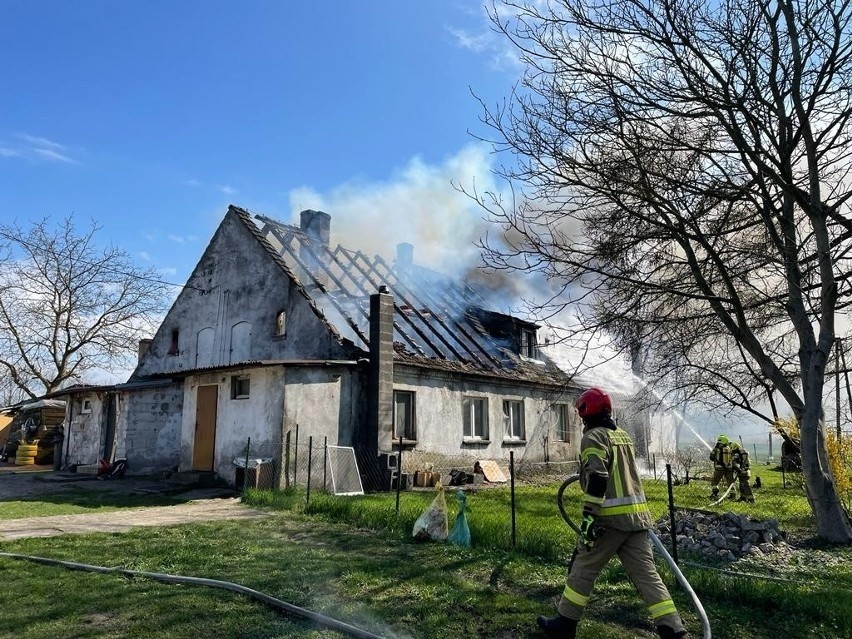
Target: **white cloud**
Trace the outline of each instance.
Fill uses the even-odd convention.
[[[140,251],[142,252],[139,252],[139,256],[144,260],[147,261],[151,261],[152,258],[151,258],[150,254],[144,251]]]
[[[15,141],[11,143],[0,142],[0,157],[10,158],[15,157],[35,162],[43,161],[73,164],[78,163],[66,151],[66,146],[43,137],[31,135],[26,133],[18,133],[14,135]]]
[[[238,191],[229,185],[220,185],[217,187],[224,195],[234,195],[238,193]]]
[[[32,152],[41,157],[48,160],[69,163],[76,163],[76,161],[69,157],[52,149],[36,148]]]
[[[184,183],[188,186],[193,187],[198,187],[203,186],[201,182],[195,179],[189,179]]]
[[[177,269],[173,267],[162,267],[158,269],[159,273],[164,276],[169,276],[169,277],[177,275]]]
[[[34,136],[24,133],[18,133],[16,137],[33,147],[48,148],[56,150],[63,150],[67,147],[63,145],[45,138],[44,137]]]
[[[180,244],[184,244],[186,243],[186,239],[182,236],[174,234],[170,234],[166,237],[171,241]]]

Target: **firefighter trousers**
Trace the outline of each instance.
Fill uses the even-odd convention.
[[[656,625],[667,625],[677,633],[685,629],[667,588],[660,578],[655,565],[650,540],[646,531],[623,531],[605,528],[590,549],[579,543],[570,562],[566,579],[566,586],[557,605],[558,613],[572,620],[580,620],[593,588],[595,580],[611,558],[617,555],[634,585],[648,607],[651,618]]]

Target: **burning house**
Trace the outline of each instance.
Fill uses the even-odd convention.
[[[185,285],[154,336],[141,347],[138,365],[127,384],[113,387],[110,450],[129,459],[132,471],[147,472],[169,469],[211,471],[230,481],[235,480],[234,458],[244,453],[248,441],[280,463],[285,434],[299,428],[301,440],[354,447],[362,473],[379,467],[401,439],[406,451],[475,459],[507,460],[511,450],[522,460],[556,461],[577,458],[580,428],[571,405],[578,392],[567,375],[543,355],[538,344],[536,324],[488,309],[475,288],[415,264],[413,245],[400,243],[394,261],[330,243],[330,215],[319,211],[303,211],[298,228],[231,206]],[[73,420],[69,430],[69,451],[74,450],[75,429]]]

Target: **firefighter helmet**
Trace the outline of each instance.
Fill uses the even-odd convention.
[[[729,440],[726,435],[719,435],[718,440],[717,438],[717,443],[722,444],[728,444]]]
[[[582,419],[592,418],[598,416],[611,414],[612,410],[612,405],[611,400],[608,394],[602,390],[597,388],[590,388],[582,393],[577,399],[575,403],[575,407]]]

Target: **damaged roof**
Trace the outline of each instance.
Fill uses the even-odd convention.
[[[394,298],[394,357],[397,362],[453,372],[485,375],[563,386],[571,379],[551,361],[520,356],[521,333],[534,335],[538,325],[519,318],[484,309],[484,299],[471,286],[415,264],[403,253],[393,262],[339,245],[333,248],[328,245],[328,217],[326,213],[309,211],[304,213],[326,216],[325,232],[309,232],[262,215],[253,216],[247,210],[232,206],[230,208],[273,256],[339,340],[351,342],[357,349],[369,352],[370,296],[382,289]]]

